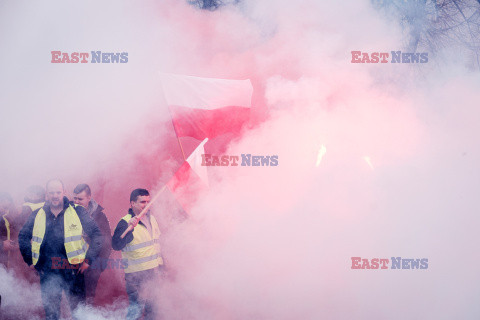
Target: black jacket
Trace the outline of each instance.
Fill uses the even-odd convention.
[[[40,256],[35,268],[39,271],[48,271],[52,269],[52,258],[60,258],[60,261],[68,261],[64,244],[64,210],[68,208],[69,202],[65,196],[64,201],[64,208],[56,217],[52,214],[48,203],[43,207],[46,215],[46,226],[45,235],[40,248]],[[82,225],[83,231],[90,239],[90,245],[86,255],[87,262],[91,265],[95,260],[99,254],[104,240],[99,228],[92,218],[88,214],[84,207],[79,206],[75,208]],[[31,242],[34,223],[37,214],[40,209],[33,212],[19,233],[19,247],[24,260],[28,265],[32,265],[32,259]]]
[[[126,235],[122,240],[121,236],[128,227],[128,223],[125,220],[121,219],[117,225],[112,238],[112,247],[113,249],[118,251],[122,250],[125,246],[133,240],[133,229],[129,232]],[[128,212],[133,218],[135,215],[132,209],[130,208]],[[140,220],[139,224],[143,224]]]
[[[112,238],[110,225],[107,217],[103,211],[105,209],[93,200],[91,200],[88,207],[87,211],[91,212],[91,216],[99,228],[102,234],[104,240],[98,256],[99,260],[104,260],[99,262],[100,268],[103,271],[106,267],[108,265],[106,261],[107,261],[111,253],[112,248],[111,241]],[[88,237],[87,241],[90,245],[91,240]]]

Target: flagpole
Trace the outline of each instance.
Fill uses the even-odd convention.
[[[151,206],[158,198],[161,194],[166,189],[167,185],[164,185],[156,195],[152,199],[140,213],[138,216],[139,221],[142,217],[143,217]],[[170,108],[168,107],[171,118],[172,124],[176,135],[177,141],[181,150],[184,161],[186,161],[186,159],[184,151],[179,139],[179,138],[174,122],[173,124],[173,119]],[[126,235],[127,233],[134,229],[133,225],[129,225],[128,227],[121,236],[122,240]]]
[[[183,158],[184,158],[184,161],[186,161],[186,159],[184,151],[179,139],[179,138],[175,125],[173,121],[173,117],[171,113],[170,107],[168,107],[169,112],[171,117],[172,124],[176,135],[177,141],[181,150]]]
[[[141,220],[143,216],[147,213],[149,209],[152,205],[158,198],[166,188],[167,187],[166,183],[160,190],[151,200],[140,213],[137,217],[138,217],[138,220]],[[128,227],[121,236],[122,240],[126,235],[127,233],[134,229],[134,227],[133,225],[129,225]]]

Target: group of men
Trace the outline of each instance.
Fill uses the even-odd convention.
[[[66,294],[74,319],[79,317],[78,311],[80,306],[93,304],[98,281],[102,272],[108,265],[108,260],[112,249],[122,252],[122,263],[125,272],[126,290],[129,300],[127,319],[138,319],[144,314],[146,319],[155,319],[155,314],[152,301],[147,298],[141,298],[141,291],[155,276],[163,266],[159,243],[160,229],[154,216],[148,210],[145,214],[139,215],[150,201],[150,193],[145,189],[135,189],[130,194],[130,210],[117,224],[112,237],[109,222],[101,206],[93,199],[90,187],[86,184],[79,184],[74,190],[73,202],[68,200],[62,180],[49,180],[44,188],[37,186],[30,187],[27,191],[21,214],[14,218],[9,214],[14,202],[8,194],[0,193],[0,264],[8,266],[10,253],[19,249],[24,261],[32,270],[39,275],[42,301],[44,307],[46,319],[59,319],[62,291]],[[22,225],[18,235],[18,247],[13,239],[12,225]],[[132,229],[122,236],[128,228]]]

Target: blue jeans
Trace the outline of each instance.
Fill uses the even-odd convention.
[[[85,304],[85,290],[84,275],[80,273],[76,274],[78,270],[64,269],[66,270],[61,270],[43,271],[39,273],[40,277],[41,292],[42,300],[47,320],[56,320],[60,318],[60,307],[62,295],[62,291],[64,291],[68,300],[72,314],[79,304]]]
[[[144,287],[148,283],[154,279],[155,275],[154,269],[147,270],[125,274],[126,286],[126,290],[129,300],[129,305],[126,320],[136,320],[141,318],[143,311],[145,315],[144,320],[151,320],[155,319],[155,314],[153,304],[153,300],[147,299],[140,300],[139,293]]]

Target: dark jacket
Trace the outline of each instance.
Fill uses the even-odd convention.
[[[99,265],[102,272],[107,266],[107,261],[110,255],[112,249],[111,240],[112,238],[110,225],[107,217],[103,211],[105,209],[93,200],[91,200],[87,209],[94,221],[95,221],[101,232],[104,240],[98,257],[100,261]],[[91,240],[88,237],[87,241],[90,245]]]
[[[64,244],[64,210],[68,208],[69,202],[65,196],[64,201],[64,209],[55,217],[51,211],[47,202],[43,208],[46,215],[46,226],[45,235],[40,248],[40,256],[35,268],[39,271],[50,271],[52,268],[52,259],[61,259],[59,261],[68,261]],[[92,264],[95,260],[100,252],[103,242],[103,237],[99,228],[92,218],[88,214],[84,207],[79,206],[75,208],[82,225],[83,231],[90,239],[90,245],[85,257],[89,264]],[[34,223],[37,214],[40,209],[33,212],[19,233],[19,247],[24,260],[28,265],[32,265],[32,257],[31,242]]]
[[[132,241],[134,237],[133,234],[133,229],[129,232],[126,235],[122,240],[121,236],[128,227],[128,223],[125,220],[121,219],[117,225],[112,238],[112,248],[115,250],[119,251],[123,249],[126,245]],[[133,218],[135,215],[132,209],[130,208],[128,212]],[[140,220],[139,224],[143,224]]]

